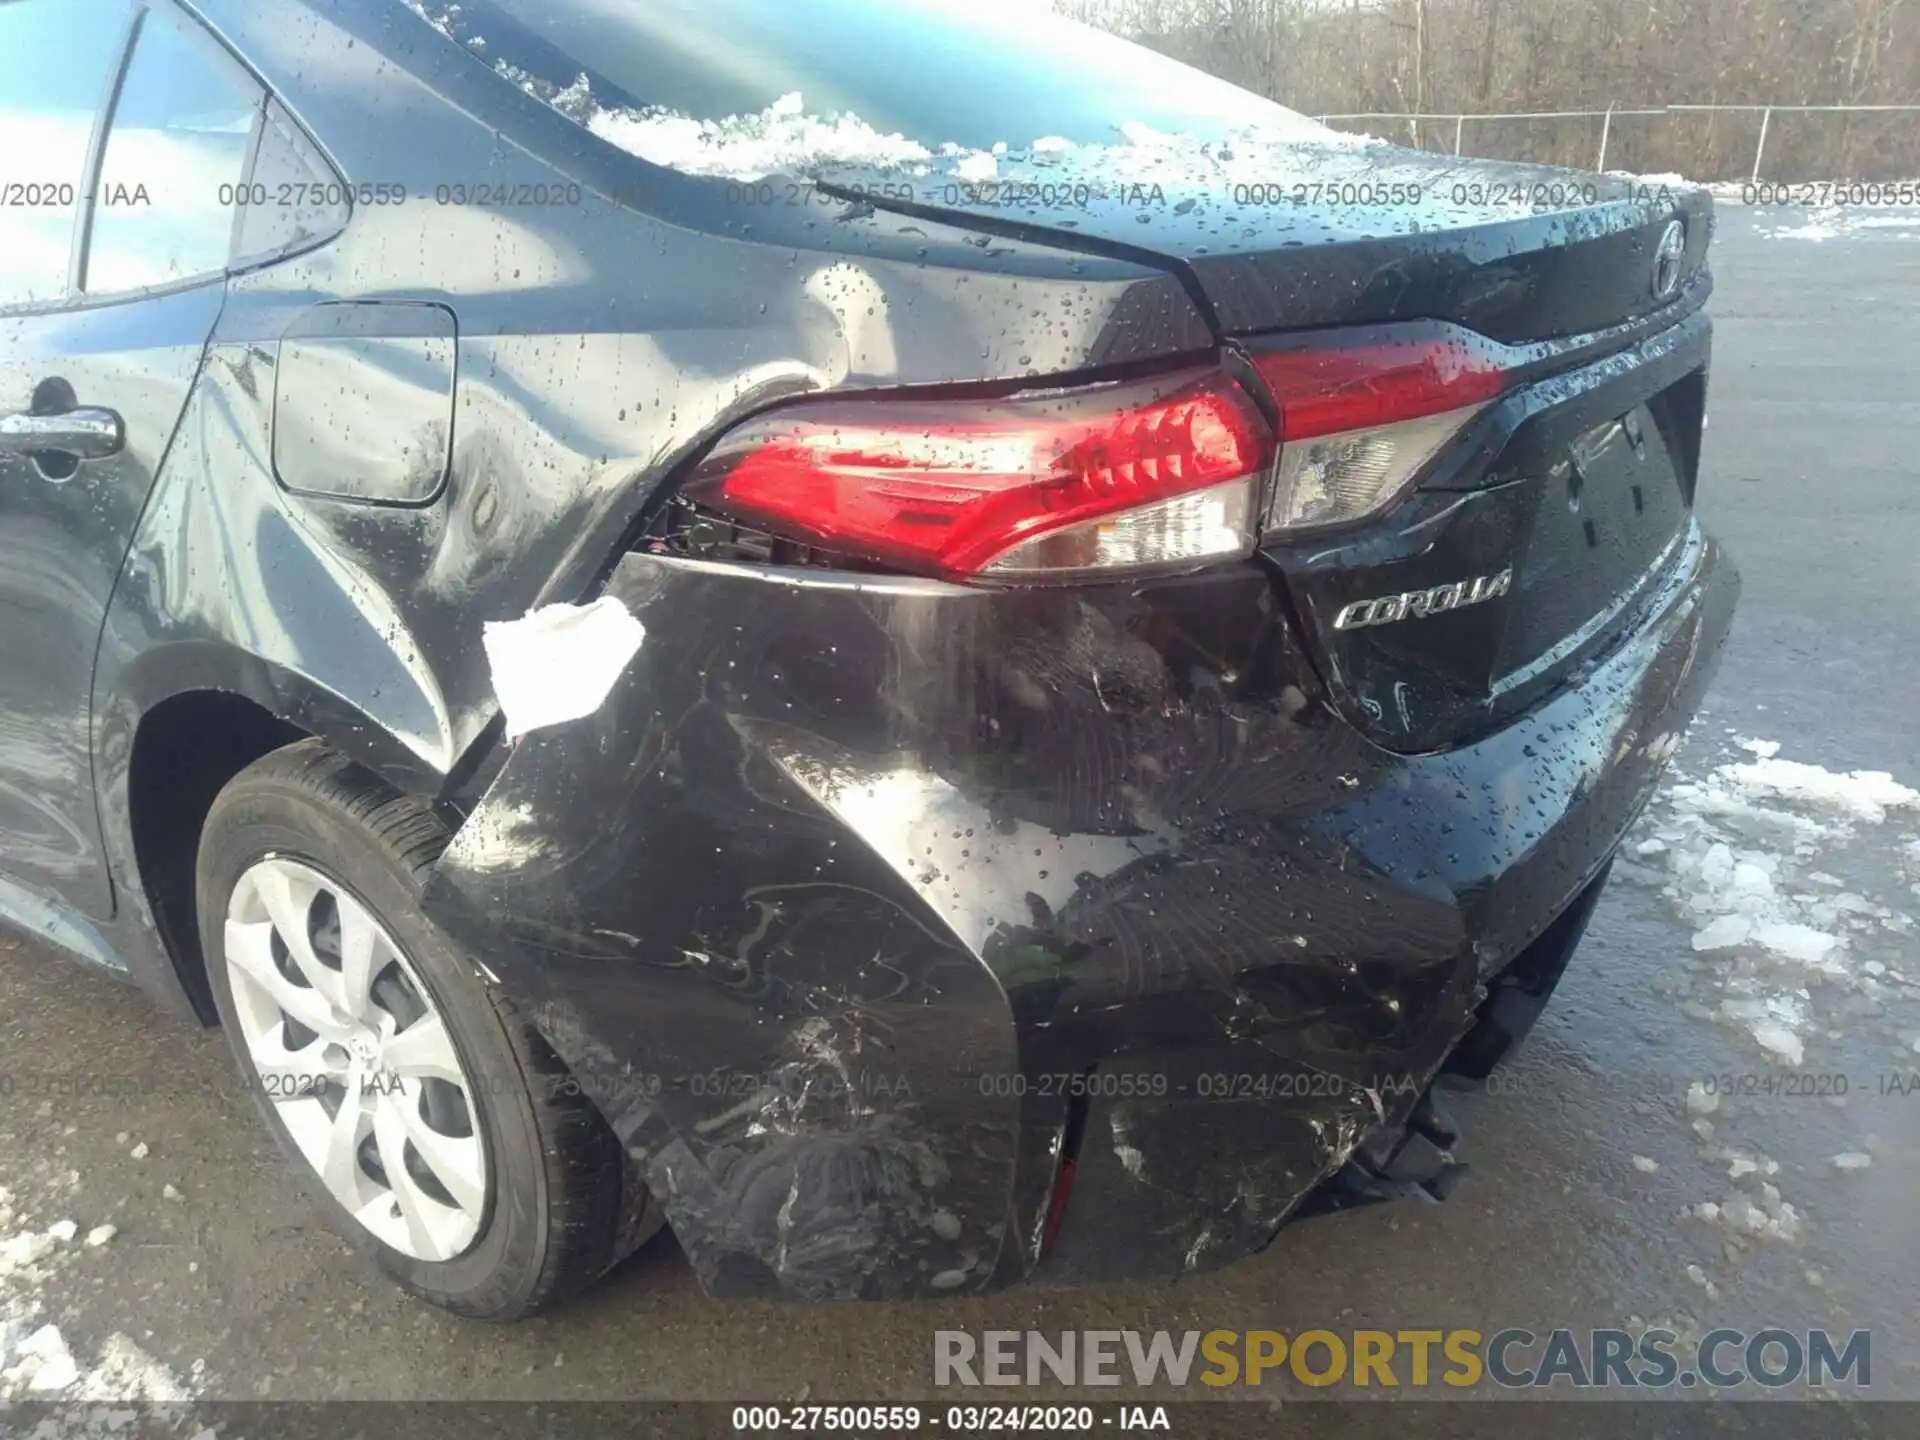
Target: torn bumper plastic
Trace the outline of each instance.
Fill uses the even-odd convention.
[[[1252,1253],[1371,1137],[1404,1129],[1500,976],[1598,876],[1655,785],[1709,679],[1739,588],[1731,567],[1696,529],[1642,625],[1574,688],[1472,746],[1411,758],[1374,748],[1327,705],[1258,566],[1127,587],[990,592],[929,582],[737,567],[639,553],[623,558],[606,589],[645,624],[646,642],[595,713],[522,739],[439,864],[427,905],[537,1022],[629,1147],[709,1291],[818,1300],[963,1293],[1026,1278],[1071,1282],[1168,1279]],[[1054,1234],[1048,1212],[1070,1148],[1074,1181]]]

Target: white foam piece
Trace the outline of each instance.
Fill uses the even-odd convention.
[[[616,597],[604,596],[587,605],[556,604],[543,607],[518,620],[487,623],[483,629],[483,645],[510,736],[518,736],[538,728],[580,719],[596,711],[645,640],[645,628]]]

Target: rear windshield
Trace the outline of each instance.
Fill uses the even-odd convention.
[[[458,6],[409,0],[413,8],[510,78],[585,123],[618,142],[606,114],[672,115],[707,123],[743,116],[840,128],[849,146],[868,136],[868,160],[909,159],[917,148],[936,154],[1013,147],[1121,144],[1145,131],[1215,140],[1254,129],[1320,137],[1329,133],[1286,108],[1124,40],[1046,12],[1043,0],[778,0],[463,0]]]

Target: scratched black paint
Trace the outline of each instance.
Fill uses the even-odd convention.
[[[1042,1078],[1067,1072],[1166,1078],[1160,1098],[1096,1080],[1083,1165],[1059,1244],[1039,1272],[1057,1279],[1165,1278],[1247,1254],[1370,1129],[1405,1118],[1413,1092],[1381,1093],[1391,1075],[1425,1083],[1470,1023],[1484,977],[1544,928],[1609,857],[1702,691],[1727,624],[1735,581],[1696,532],[1651,625],[1574,690],[1473,746],[1415,759],[1376,749],[1335,714],[1253,570],[1152,586],[1023,594],[750,570],[648,554],[627,557],[608,586],[650,628],[649,644],[594,718],[523,739],[446,858],[430,902],[534,1008],[638,1155],[704,1282],[717,1292],[849,1299],[979,1288],[1032,1270],[1067,1105]],[[1211,1073],[1298,1077],[1280,1098],[1224,1100],[1200,1093]],[[742,1079],[702,1092],[644,1082],[717,1070]],[[865,1095],[853,1075],[905,1078],[907,1094]],[[1226,654],[1202,656],[1190,632],[1233,637]],[[1025,1105],[994,1079],[1023,1076]]]

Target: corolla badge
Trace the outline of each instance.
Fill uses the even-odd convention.
[[[1334,619],[1334,628],[1340,632],[1393,623],[1408,619],[1442,614],[1509,595],[1513,571],[1509,568],[1500,572],[1421,590],[1356,602],[1343,608]]]

